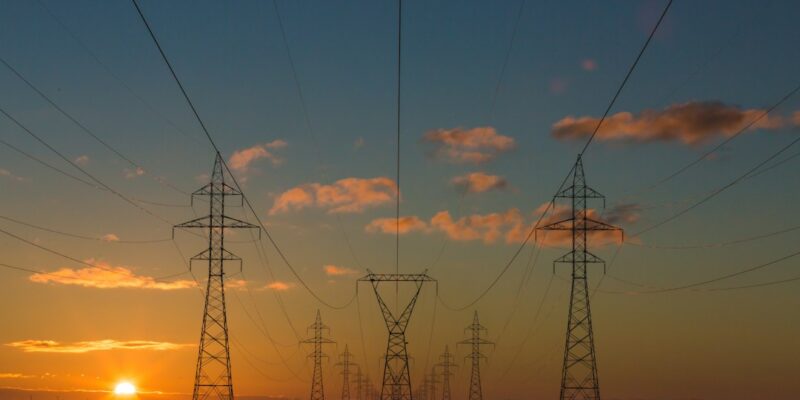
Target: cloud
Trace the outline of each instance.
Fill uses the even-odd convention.
[[[21,379],[32,378],[35,376],[31,375],[27,375],[20,373],[0,373],[0,379]]]
[[[446,234],[449,239],[457,241],[465,241],[480,240],[487,244],[495,243],[500,237],[504,236],[504,232],[512,232],[514,228],[523,223],[524,218],[518,209],[513,208],[501,213],[491,213],[483,215],[478,214],[462,217],[454,221],[449,212],[450,211],[440,211],[432,217],[430,223],[431,227]]]
[[[596,136],[596,140],[632,142],[636,143],[647,142],[678,142],[689,145],[706,143],[718,137],[730,137],[761,115],[765,111],[760,109],[744,109],[719,102],[690,102],[670,106],[662,110],[645,110],[636,116],[629,112],[621,112],[607,117]],[[567,116],[552,125],[552,136],[562,140],[575,140],[587,138],[592,134],[600,119],[592,117],[579,117]],[[767,115],[753,125],[750,129],[776,129],[783,126],[782,118]]]
[[[596,60],[589,58],[582,60],[581,65],[582,69],[586,71],[593,71],[597,68],[597,64]]]
[[[428,227],[427,223],[416,216],[403,216],[398,219],[396,218],[380,218],[372,220],[365,228],[365,231],[371,233],[377,233],[394,234],[398,232],[398,228],[401,235],[415,231],[426,231]],[[398,220],[399,222],[399,229],[398,226]]]
[[[368,178],[369,179],[351,177],[339,180],[330,185],[315,183],[306,184],[292,188],[277,196],[268,214],[272,215],[312,207],[327,209],[328,213],[353,213],[362,212],[367,208],[388,204],[393,202],[397,195],[397,188],[395,183],[392,179],[384,177]]]
[[[266,285],[265,288],[267,289],[279,291],[286,291],[294,287],[295,285],[294,283],[279,281],[273,281]]]
[[[0,177],[5,177],[18,182],[22,182],[26,180],[25,178],[16,175],[6,169],[0,168]]]
[[[326,275],[331,276],[342,276],[353,275],[358,274],[358,271],[349,268],[336,266],[336,265],[329,264],[323,266],[324,272],[325,270]]]
[[[101,240],[109,242],[116,242],[120,240],[118,236],[116,234],[110,233],[109,234],[103,235],[101,238]]]
[[[632,224],[638,222],[641,216],[642,206],[635,203],[624,203],[615,205],[603,212],[605,222],[612,224],[619,224],[623,223],[628,224]]]
[[[132,179],[136,178],[145,174],[145,170],[140,167],[138,167],[134,169],[124,169],[124,175],[126,179]]]
[[[792,121],[794,125],[799,126],[800,126],[800,111],[795,111],[792,115]]]
[[[639,218],[640,207],[635,204],[624,204],[610,209],[604,216],[594,209],[587,209],[587,218],[613,225],[620,223],[635,223]],[[572,242],[572,231],[556,230],[547,231],[541,230],[536,233],[536,238],[542,247],[563,247],[570,246]],[[593,231],[588,233],[589,247],[602,247],[611,244],[621,244],[622,232],[609,230]],[[572,214],[571,208],[565,205],[558,205],[550,210],[549,214],[542,219],[540,227],[570,218]],[[547,203],[543,203],[534,213],[537,217],[547,208]],[[515,235],[511,241],[520,243],[524,240],[524,236]],[[525,235],[530,232],[526,230]]]
[[[278,165],[284,161],[275,155],[271,150],[285,148],[288,144],[285,140],[277,139],[270,142],[262,144],[257,144],[251,147],[234,151],[229,160],[228,164],[232,170],[242,173],[248,172],[252,163],[260,159],[267,159],[271,161],[273,165]]]
[[[434,155],[454,163],[481,164],[494,160],[498,155],[514,149],[516,145],[515,140],[511,137],[498,134],[494,127],[476,127],[471,129],[458,128],[448,129],[439,129],[427,132],[423,137],[424,142],[433,143],[436,147]]]
[[[363,137],[359,137],[354,141],[353,146],[355,149],[359,149],[365,146],[365,141]]]
[[[464,190],[468,193],[481,193],[493,190],[500,190],[508,188],[508,182],[502,177],[495,175],[490,175],[483,172],[474,172],[462,176],[456,177],[451,180],[452,184]]]
[[[79,269],[64,268],[48,273],[37,273],[30,276],[29,280],[36,283],[78,286],[89,288],[107,289],[128,288],[164,290],[177,290],[197,287],[197,283],[192,280],[178,280],[167,282],[158,281],[154,278],[149,276],[137,275],[128,268],[111,266],[106,263],[99,262],[94,264],[98,266]]]
[[[8,343],[5,345],[7,346],[19,349],[27,353],[65,353],[80,354],[98,351],[123,350],[136,350],[163,351],[178,350],[196,346],[192,344],[179,344],[167,342],[147,341],[141,340],[121,341],[109,339],[104,340],[84,341],[69,343],[62,343],[50,340],[27,340]]]
[[[560,95],[566,92],[569,87],[569,80],[565,78],[559,77],[555,77],[550,80],[549,85],[549,89],[550,93],[556,95]]]
[[[225,288],[228,289],[235,290],[239,290],[246,289],[248,283],[246,280],[240,279],[232,279],[230,280],[226,280],[225,283]]]
[[[90,158],[86,155],[83,155],[76,157],[74,160],[75,163],[79,165],[84,166],[88,165]]]

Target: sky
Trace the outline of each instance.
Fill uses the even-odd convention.
[[[395,270],[395,201],[400,197],[400,273],[427,272],[438,281],[423,288],[408,330],[413,382],[418,383],[448,345],[459,365],[451,386],[456,399],[467,398],[469,371],[464,329],[477,311],[491,341],[482,369],[484,396],[503,399],[554,398],[559,390],[569,294],[569,266],[552,264],[568,247],[568,237],[553,235],[523,243],[606,109],[664,7],[664,1],[403,1],[399,190],[397,178],[397,4],[392,1],[277,1],[285,39],[272,1],[141,1],[141,7],[221,153],[283,254],[314,293],[340,310],[321,305],[291,272],[272,244],[243,230],[226,232],[227,246],[244,264],[226,264],[232,367],[236,396],[303,398],[310,394],[311,348],[300,344],[318,308],[334,342],[323,365],[327,397],[340,398],[341,376],[336,361],[346,345],[373,382],[379,380],[387,333],[372,287],[355,282],[368,271],[387,274]],[[601,393],[607,399],[736,399],[791,398],[799,387],[787,377],[799,374],[797,281],[770,283],[797,278],[797,182],[800,97],[789,96],[767,115],[763,114],[799,84],[800,57],[796,49],[800,3],[788,1],[676,1],[669,11],[583,158],[588,184],[607,198],[590,204],[594,215],[624,228],[626,237],[594,237],[591,251],[610,262],[590,268],[592,311]],[[0,264],[0,388],[0,399],[108,394],[119,381],[132,381],[144,395],[185,398],[192,390],[203,305],[204,265],[187,261],[206,247],[204,240],[171,226],[207,213],[208,202],[190,202],[190,193],[208,182],[215,154],[130,1],[6,0],[0,18],[0,126]],[[255,223],[254,215],[231,199],[229,215]],[[78,167],[98,178],[120,196],[89,183]],[[569,214],[568,203],[561,202],[543,220]],[[53,101],[72,121],[30,88],[11,68]],[[499,275],[497,283],[475,305],[453,312],[477,299]],[[753,271],[706,283],[756,266]]]

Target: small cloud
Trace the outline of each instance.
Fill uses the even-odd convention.
[[[266,288],[271,290],[282,291],[286,291],[294,287],[296,285],[293,283],[286,282],[280,281],[274,281],[266,285]]]
[[[138,167],[134,169],[124,169],[124,174],[126,179],[133,179],[141,176],[145,174],[145,170],[140,167]]]
[[[107,339],[106,340],[84,341],[69,343],[62,343],[50,340],[27,340],[8,343],[5,345],[7,346],[19,349],[27,353],[65,353],[80,354],[98,351],[121,350],[137,350],[160,351],[180,350],[181,349],[195,347],[193,344],[177,344],[168,342],[146,341],[141,340],[123,341]]]
[[[5,177],[18,182],[24,182],[26,179],[22,177],[16,175],[6,169],[0,168],[0,177]]]
[[[456,177],[451,180],[452,184],[464,190],[468,193],[481,193],[493,190],[502,190],[508,188],[508,182],[502,177],[495,175],[490,175],[483,172],[474,172],[462,176]]]
[[[284,161],[273,153],[274,150],[285,148],[288,144],[285,140],[277,139],[270,142],[262,144],[257,144],[248,148],[234,151],[229,160],[229,165],[232,170],[242,173],[248,172],[252,163],[260,159],[269,159],[273,165],[279,165]]]
[[[607,117],[596,136],[596,140],[639,143],[656,142],[677,142],[688,145],[696,145],[705,143],[719,137],[724,138],[732,136],[764,113],[763,109],[744,109],[719,102],[691,102],[669,106],[662,110],[645,110],[637,115],[627,112],[621,112]],[[582,140],[591,136],[599,121],[599,118],[567,116],[552,125],[552,134],[555,138],[563,140]],[[767,115],[751,126],[751,130],[763,129],[770,130],[781,128],[785,124],[782,118]]]
[[[210,180],[210,175],[206,173],[201,174],[197,175],[194,178],[195,182],[199,184],[207,184]]]
[[[404,234],[416,231],[426,231],[428,228],[427,223],[416,216],[403,216],[398,219],[396,218],[380,218],[372,220],[365,228],[365,231],[369,233],[377,233],[394,234],[399,231],[400,234]]]
[[[109,242],[116,242],[120,240],[118,236],[112,233],[108,233],[110,234],[103,235],[101,238],[101,240]]]
[[[37,273],[30,276],[29,280],[36,283],[78,286],[87,288],[108,289],[126,288],[132,289],[177,290],[197,287],[197,283],[193,280],[178,280],[167,282],[159,281],[149,276],[137,275],[128,268],[124,267],[115,267],[103,262],[95,262],[96,267],[89,267],[78,269],[64,268],[48,273]],[[90,263],[94,260],[86,260]]]
[[[559,77],[555,77],[550,80],[549,85],[549,89],[550,93],[556,95],[560,95],[566,92],[570,83],[567,79]]]
[[[277,196],[268,214],[272,215],[312,207],[327,209],[327,213],[359,213],[369,208],[392,203],[397,195],[397,188],[395,182],[391,179],[386,177],[366,178],[358,178],[352,177],[341,179],[330,185],[315,183],[306,184],[292,188]]]
[[[248,284],[246,280],[240,279],[235,279],[231,280],[226,280],[225,283],[225,287],[226,289],[237,290],[241,290],[246,289],[246,288]]]
[[[82,166],[85,166],[89,164],[90,158],[86,155],[83,155],[76,157],[74,160],[75,163]]]
[[[0,373],[0,379],[23,379],[32,378],[35,376],[31,375],[28,375],[20,373]]]
[[[433,153],[438,157],[453,163],[482,164],[493,160],[498,156],[515,148],[517,142],[511,137],[499,134],[494,127],[477,127],[469,129],[460,128],[446,129],[439,129],[427,132],[423,137],[423,141],[434,144],[436,147]]]
[[[596,70],[597,66],[596,60],[589,58],[582,60],[581,65],[582,69],[586,71],[591,71],[589,72]]]
[[[354,141],[353,146],[356,150],[360,149],[365,146],[365,141],[363,137],[359,137]]]
[[[358,274],[358,271],[349,268],[336,266],[336,265],[329,264],[322,267],[324,270],[327,276],[342,276],[353,275]]]

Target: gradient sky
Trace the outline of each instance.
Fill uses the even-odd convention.
[[[738,290],[711,291],[795,277],[799,259],[792,258],[748,274],[687,290],[642,295],[634,292],[699,282],[790,255],[800,230],[728,246],[714,246],[797,226],[797,147],[790,148],[773,161],[789,160],[737,185],[677,219],[637,237],[633,234],[666,218],[707,193],[724,186],[798,137],[800,98],[793,97],[719,151],[667,183],[646,189],[712,148],[799,84],[800,56],[797,51],[799,3],[790,1],[678,1],[673,6],[584,159],[589,184],[608,197],[606,217],[626,228],[629,244],[623,245],[592,302],[601,391],[609,399],[740,399],[791,398],[797,391],[798,351],[797,282]],[[185,257],[203,251],[203,240],[179,231],[171,242],[171,226],[208,211],[182,193],[201,187],[212,167],[213,153],[131,4],[127,1],[5,1],[0,18],[0,56],[81,123],[145,169],[139,173],[60,114],[0,64],[0,106],[57,149],[120,192],[137,199],[164,222],[111,195],[65,177],[0,145],[0,229],[103,268],[93,269],[0,234],[1,263],[56,274],[42,276],[8,269],[0,282],[0,386],[41,390],[108,390],[121,379],[133,380],[144,392],[191,393],[203,300],[186,270]],[[529,228],[566,174],[586,139],[580,118],[600,117],[663,8],[664,1],[527,1],[505,66],[520,1],[404,1],[402,104],[401,212],[411,223],[401,239],[401,272],[418,272],[429,267],[443,301],[455,307],[473,301],[498,274],[520,244],[508,230]],[[367,271],[394,271],[394,235],[380,232],[380,218],[394,218],[395,141],[396,3],[389,1],[278,1],[310,123],[309,130],[272,2],[142,1],[143,9],[199,111],[271,234],[308,284],[330,303],[343,304],[354,296],[356,278]],[[559,388],[569,285],[567,266],[551,267],[562,243],[549,243],[535,258],[529,245],[495,288],[474,307],[457,313],[437,304],[434,286],[424,289],[408,332],[416,382],[448,344],[458,355],[453,394],[465,399],[469,375],[460,341],[475,309],[496,344],[483,371],[485,396],[505,399],[554,398]],[[311,364],[276,300],[279,294],[300,337],[319,307],[337,345],[327,349],[332,361],[325,365],[327,396],[339,397],[340,377],[333,364],[346,343],[364,369],[377,381],[386,333],[371,288],[362,285],[356,301],[342,311],[322,308],[296,281],[270,245],[261,259],[247,231],[231,233],[229,249],[244,258],[243,273],[231,264],[228,304],[235,389],[239,395],[307,397]],[[81,174],[3,117],[0,121],[0,139],[73,174]],[[25,226],[7,218],[88,238],[80,239]],[[594,252],[610,261],[617,246],[607,243]],[[241,208],[233,207],[232,216],[253,221]],[[591,274],[593,287],[603,275],[599,266]],[[484,137],[474,148],[459,139]],[[664,249],[682,245],[708,245],[701,248]]]

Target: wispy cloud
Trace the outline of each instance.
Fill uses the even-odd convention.
[[[99,351],[122,350],[134,350],[165,351],[178,350],[196,346],[192,344],[180,344],[165,342],[137,340],[125,341],[121,341],[109,339],[104,340],[84,341],[69,343],[62,343],[51,340],[26,340],[8,343],[5,345],[11,347],[16,348],[28,353],[66,353],[79,354]]]
[[[588,58],[583,60],[582,59],[581,66],[585,71],[593,71],[597,69],[597,61],[591,58]]]
[[[118,236],[116,234],[110,233],[109,234],[103,235],[101,238],[101,240],[109,242],[116,242],[120,240]]]
[[[373,220],[365,227],[365,231],[371,233],[377,233],[394,234],[399,231],[400,234],[404,234],[416,231],[426,231],[428,228],[428,224],[417,216],[403,216],[398,219],[396,218],[378,218]]]
[[[89,156],[86,155],[83,155],[76,157],[74,160],[75,163],[82,166],[85,166],[89,164],[90,160]]]
[[[439,129],[427,132],[423,137],[423,141],[431,143],[435,146],[434,155],[445,160],[455,163],[482,164],[493,160],[499,155],[515,148],[516,144],[515,140],[511,137],[499,134],[494,127],[476,127],[469,129],[460,128],[446,129]]]
[[[0,373],[0,379],[23,379],[32,378],[36,376],[30,375],[28,375],[20,373]]]
[[[149,276],[137,275],[127,267],[117,267],[101,262],[93,262],[97,267],[88,267],[79,269],[63,268],[47,273],[38,273],[30,276],[29,280],[36,283],[49,284],[67,285],[101,289],[116,289],[121,288],[134,289],[175,290],[193,288],[198,284],[193,280],[178,280],[166,282],[159,281]]]
[[[621,112],[607,117],[596,136],[597,141],[616,141],[640,143],[645,142],[677,142],[689,145],[703,144],[717,138],[729,137],[742,129],[761,115],[765,111],[761,109],[744,109],[719,102],[691,102],[669,106],[662,110],[645,110],[637,115],[627,112]],[[556,122],[552,127],[552,136],[562,140],[581,140],[590,136],[596,127],[599,119],[586,116],[578,118],[569,116]],[[777,129],[785,125],[782,117],[768,115],[754,124],[750,129]]]
[[[277,165],[283,162],[283,159],[274,154],[274,150],[285,148],[288,144],[285,140],[277,139],[270,142],[261,144],[257,144],[251,147],[234,151],[230,158],[228,163],[231,169],[237,172],[244,173],[248,172],[252,163],[260,159],[265,159],[270,160],[273,165]]]
[[[329,185],[317,183],[304,184],[290,189],[277,196],[268,214],[273,215],[294,210],[299,210],[309,207],[315,207],[325,209],[330,213],[357,213],[369,208],[392,203],[398,194],[395,182],[391,179],[386,177],[366,178],[359,178],[352,177],[339,180]]]
[[[138,167],[134,169],[124,169],[124,175],[126,179],[132,179],[145,175],[145,171],[142,167]]]
[[[295,287],[295,284],[290,282],[276,281],[274,281],[269,283],[264,287],[267,289],[279,291],[286,291],[291,289]]]
[[[469,193],[481,193],[493,190],[500,190],[508,188],[508,183],[506,179],[500,176],[492,175],[482,172],[473,172],[465,175],[456,177],[451,180],[452,184]]]
[[[358,271],[356,270],[344,267],[340,267],[332,264],[322,266],[327,276],[345,276],[358,274]]]
[[[26,179],[22,177],[18,176],[14,174],[10,171],[6,169],[2,168],[0,168],[0,177],[4,177],[18,182],[24,182]]]

